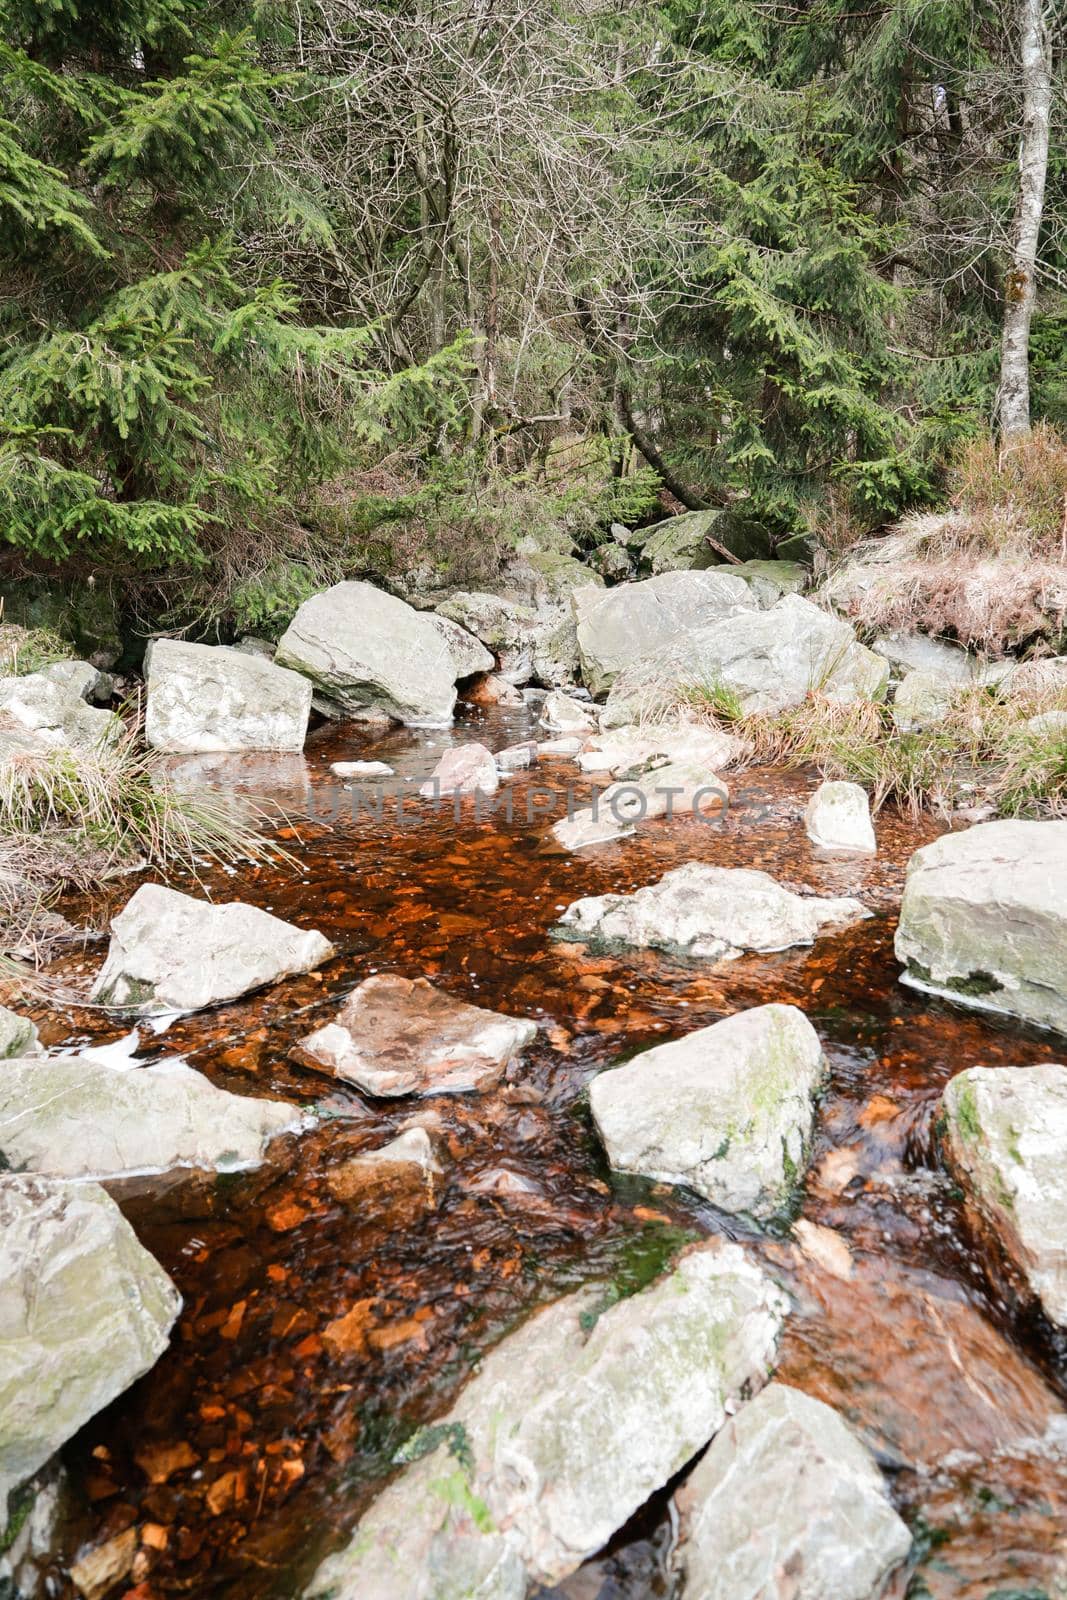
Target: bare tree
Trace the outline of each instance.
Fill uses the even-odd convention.
[[[1006,282],[998,405],[1001,436],[1007,441],[1030,432],[1029,336],[1036,295],[1036,270],[1048,166],[1052,96],[1052,41],[1043,11],[1042,0],[1017,0],[1022,92],[1022,127],[1019,150],[1019,184],[1014,226],[1012,264]]]

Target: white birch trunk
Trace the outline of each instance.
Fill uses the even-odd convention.
[[[1013,259],[1006,283],[998,407],[1001,435],[1006,441],[1027,434],[1030,428],[1029,339],[1036,294],[1035,268],[1043,212],[1049,150],[1052,85],[1051,41],[1043,14],[1043,0],[1017,0],[1022,90],[1022,128],[1019,153],[1019,188],[1013,232]]]

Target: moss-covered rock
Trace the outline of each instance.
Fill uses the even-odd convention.
[[[1067,1328],[1067,1136],[1067,1066],[1042,1064],[1023,1068],[971,1068],[957,1075],[944,1092],[942,1134],[946,1156],[981,1225],[993,1233],[1052,1322]]]

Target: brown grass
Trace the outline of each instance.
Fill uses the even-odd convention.
[[[972,442],[959,456],[950,473],[951,510],[913,515],[884,537],[861,544],[829,577],[820,594],[870,634],[899,629],[955,638],[970,648],[997,655],[1027,647],[1056,652],[1067,629],[1067,441],[1044,425],[1009,452],[999,452],[991,440]]]

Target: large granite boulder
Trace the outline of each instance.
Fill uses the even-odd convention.
[[[303,603],[279,643],[275,663],[301,673],[313,683],[323,708],[331,714],[362,719],[389,719],[416,726],[444,726],[450,724],[456,697],[454,647],[430,616],[366,582],[341,582]]]
[[[466,679],[478,675],[492,672],[496,661],[492,652],[472,633],[458,623],[437,612],[421,613],[431,622],[442,638],[450,656],[456,680]]]
[[[75,659],[63,659],[51,663],[41,668],[41,675],[53,682],[58,683],[90,704],[106,705],[114,693],[114,680],[110,675],[89,662]]]
[[[538,624],[537,614],[532,606],[480,591],[458,591],[438,605],[436,615],[460,626],[479,641],[493,657],[501,676],[511,684],[526,683],[534,674],[534,642]]]
[[[771,1004],[740,1012],[677,1040],[661,1044],[592,1079],[589,1105],[613,1170],[687,1186],[725,1210],[766,1220],[785,1207],[805,1166],[813,1126],[815,1094],[826,1072],[820,1040],[805,1015],[794,1006]]]
[[[724,568],[712,570],[671,572],[638,583],[622,584],[609,589],[589,587],[576,590],[572,598],[583,682],[594,695],[608,691],[620,672],[698,630],[717,627],[738,613],[753,614],[759,607],[750,585]]]
[[[467,1004],[434,987],[425,979],[410,979],[394,974],[379,974],[368,978],[352,992],[336,1019],[307,1036],[292,1052],[297,1060],[339,1078],[376,1097],[477,1091],[493,1087],[536,1035],[536,1023]]]
[[[886,658],[898,675],[903,676],[912,671],[930,673],[960,688],[979,676],[980,666],[978,660],[957,644],[916,632],[897,630],[880,636],[873,641],[872,650]]]
[[[107,1178],[186,1167],[229,1171],[258,1164],[271,1138],[302,1126],[302,1112],[290,1103],[229,1094],[196,1070],[175,1059],[146,1067],[119,1068],[88,1056],[69,1055],[44,1059],[11,1060],[0,1073],[0,1168],[61,1178]]]
[[[892,1570],[908,1555],[912,1541],[907,1527],[892,1508],[883,1478],[869,1452],[832,1408],[784,1384],[771,1382],[726,1423],[676,1497],[681,1531],[676,1560],[684,1574],[680,1600],[875,1600]]]
[[[312,970],[333,956],[333,946],[317,930],[304,931],[258,908],[239,902],[214,905],[157,884],[143,884],[111,922],[111,941],[106,959],[92,987],[92,1000],[148,1014],[196,1010],[228,1000],[291,975]]]
[[[895,943],[897,959],[905,965],[903,982],[974,1007],[1008,1014],[1067,1033],[1067,821],[1002,821],[987,822],[940,838],[916,852],[909,863]]]
[[[812,690],[838,703],[883,697],[889,678],[889,662],[858,643],[851,627],[798,594],[784,594],[765,610],[740,609],[712,624],[677,630],[661,647],[616,676],[605,710],[604,726],[613,726],[686,699],[707,702],[713,709],[721,696],[737,713],[777,713],[800,704]],[[745,585],[751,595],[750,606],[755,604],[754,586]],[[706,577],[718,577],[721,568]]]
[[[164,752],[187,754],[218,751],[297,751],[303,748],[312,698],[312,685],[306,677],[278,666],[265,658],[235,649],[160,638],[152,643],[146,662],[146,692],[145,738],[150,746]]]
[[[683,1254],[671,1271],[641,1292],[613,1305],[595,1289],[582,1290],[536,1313],[487,1356],[448,1417],[417,1435],[405,1451],[411,1464],[385,1489],[359,1524],[346,1550],[326,1560],[304,1592],[312,1600],[436,1600],[473,1595],[482,1600],[522,1600],[532,1586],[557,1583],[608,1542],[617,1529],[704,1446],[741,1395],[764,1381],[774,1356],[786,1306],[785,1298],[739,1246],[712,1240]]]
[[[24,1175],[0,1176],[0,1522],[10,1490],[38,1470],[85,1423],[153,1365],[163,1351],[182,1302],[159,1264],[144,1250],[114,1202],[97,1185],[72,1185]]]
[[[478,591],[458,591],[437,606],[438,615],[460,625],[478,638],[496,657],[499,674],[512,685],[535,681],[550,687],[574,682],[578,669],[577,633],[570,600],[575,588],[602,587],[602,577],[563,552],[533,552],[511,564],[501,579],[501,593],[489,594]]]
[[[793,894],[764,872],[690,862],[668,872],[657,882],[631,894],[610,894],[579,899],[568,907],[553,931],[560,937],[606,947],[629,946],[653,948],[711,960],[732,959],[747,951],[772,952],[811,943],[823,933],[845,927],[870,915],[861,903],[851,898],[823,898]]]
[[[33,747],[45,750],[52,748],[90,749],[118,738],[122,730],[121,720],[110,711],[88,706],[77,687],[37,672],[20,677],[0,678],[0,714],[20,732],[29,737]]]
[[[805,825],[809,839],[820,848],[829,851],[858,854],[875,854],[876,840],[866,791],[859,784],[842,781],[824,781],[814,792],[805,809]]]
[[[1046,1063],[1022,1068],[970,1068],[960,1073],[949,1083],[942,1100],[945,1151],[981,1229],[995,1237],[1051,1321],[1067,1329],[1067,1099],[1067,1066]]]

